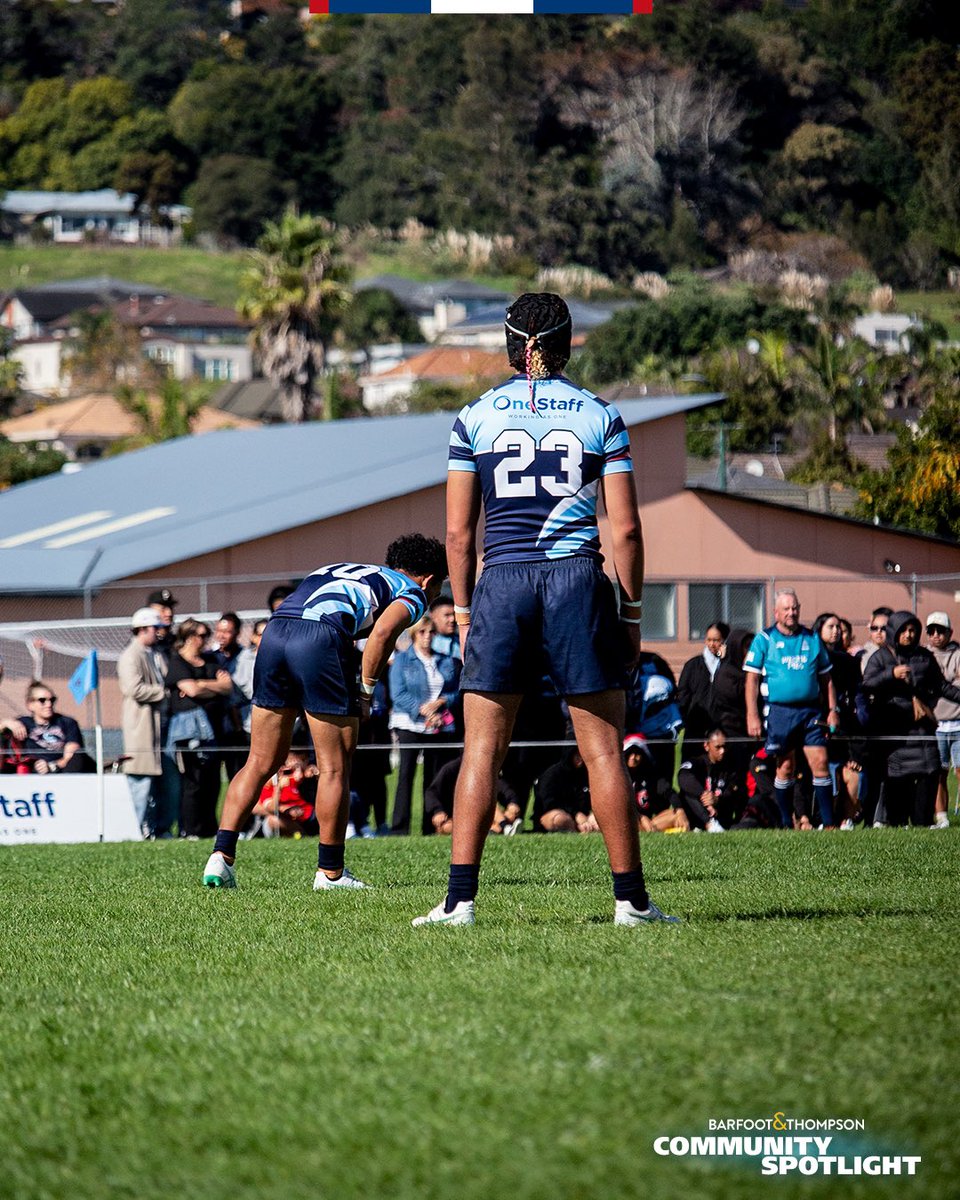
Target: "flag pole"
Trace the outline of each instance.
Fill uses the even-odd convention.
[[[103,843],[105,836],[105,789],[103,739],[103,730],[99,679],[94,689],[95,703],[95,741],[96,763],[98,782],[98,834],[99,842]]]

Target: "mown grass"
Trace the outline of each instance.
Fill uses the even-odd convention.
[[[137,282],[153,284],[161,288],[197,296],[227,307],[233,307],[237,301],[239,278],[245,262],[243,253],[215,253],[191,247],[167,248],[104,246],[24,246],[0,245],[0,291],[52,282],[104,275]]]
[[[947,1196],[960,1164],[951,1118],[958,1092],[955,877],[958,837],[956,829],[820,835],[746,834],[645,840],[647,871],[656,900],[685,919],[682,928],[615,929],[600,839],[534,836],[494,841],[488,848],[476,928],[412,930],[408,919],[436,902],[442,891],[449,843],[437,838],[351,842],[347,861],[377,889],[362,894],[312,894],[313,847],[303,841],[241,844],[237,892],[206,892],[197,882],[208,847],[192,843],[6,848],[0,854],[3,888],[0,988],[5,1022],[0,1098],[5,1145],[0,1197],[34,1198],[301,1197],[519,1198],[666,1197]],[[768,1116],[779,1110],[796,1117],[862,1117],[867,1125],[847,1151],[922,1154],[916,1178],[765,1179],[755,1163],[656,1156],[654,1137],[705,1133],[709,1119]]]
[[[960,295],[955,291],[897,292],[897,311],[904,313],[915,313],[941,322],[946,329],[948,337],[955,340],[960,338]]]

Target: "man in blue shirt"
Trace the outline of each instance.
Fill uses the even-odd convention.
[[[455,611],[464,655],[463,675],[465,748],[455,796],[450,874],[447,899],[413,924],[473,925],[481,854],[494,812],[498,776],[524,692],[539,694],[544,673],[566,698],[580,752],[588,770],[594,812],[604,836],[613,874],[616,924],[633,925],[668,920],[647,896],[640,859],[635,804],[622,753],[627,668],[639,655],[643,576],[643,543],[627,432],[617,410],[562,375],[572,344],[570,314],[562,298],[551,294],[526,294],[508,308],[505,325],[508,356],[518,374],[466,406],[457,417],[450,440],[447,491],[447,549]],[[596,504],[602,487],[621,600],[602,569]],[[477,581],[477,534],[482,506],[484,518],[484,572]]]
[[[312,738],[319,773],[315,807],[320,835],[314,890],[364,887],[344,866],[344,844],[348,817],[350,763],[357,741],[359,718],[368,715],[373,693],[401,631],[423,618],[429,601],[438,594],[447,570],[445,549],[438,540],[411,533],[388,546],[385,567],[341,562],[315,570],[279,605],[265,628],[255,660],[249,756],[228,787],[214,849],[204,869],[203,882],[208,887],[235,887],[234,861],[239,832],[246,824],[265,784],[287,758],[295,722],[302,709]],[[356,640],[365,637],[358,684]]]
[[[785,827],[793,826],[793,796],[797,749],[802,747],[812,774],[814,793],[823,827],[833,827],[833,789],[829,770],[824,718],[831,729],[840,725],[829,656],[818,635],[800,624],[800,603],[793,589],[784,589],[775,595],[775,624],[756,635],[745,660],[747,728],[750,737],[759,738],[763,733],[759,704],[761,675],[766,677],[769,705],[765,751],[776,758],[775,794]],[[810,828],[810,820],[804,813],[799,820],[800,828]]]

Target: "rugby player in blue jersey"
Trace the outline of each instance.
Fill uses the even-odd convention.
[[[567,701],[579,749],[588,771],[593,809],[605,840],[613,874],[616,924],[633,925],[669,920],[648,898],[641,865],[635,804],[622,753],[627,668],[639,653],[643,578],[643,543],[627,432],[617,410],[562,376],[571,348],[571,318],[564,300],[552,294],[526,294],[515,301],[506,314],[507,356],[518,374],[465,407],[456,420],[450,442],[447,491],[447,555],[464,660],[461,689],[464,694],[465,748],[455,794],[449,887],[446,900],[413,924],[472,925],[481,854],[494,811],[497,780],[523,693],[539,694],[544,673]],[[615,588],[603,571],[596,509],[601,488],[609,522],[613,563],[620,586],[619,611]],[[477,581],[477,531],[482,507],[484,518],[484,571]]]
[[[401,631],[423,618],[429,602],[438,595],[447,571],[445,548],[438,540],[411,533],[388,546],[385,567],[352,563],[333,564],[314,571],[279,605],[264,630],[255,662],[250,747],[247,762],[229,784],[214,849],[202,874],[207,887],[235,887],[234,863],[239,832],[245,825],[265,783],[286,760],[297,715],[303,710],[315,749],[318,773],[315,809],[319,827],[318,865],[313,890],[364,887],[344,866],[344,843],[348,816],[350,764],[357,739],[359,719],[368,715],[372,695]],[[358,657],[354,642],[366,638],[357,680]]]
[[[793,799],[797,750],[802,748],[810,768],[814,793],[823,827],[833,827],[833,786],[829,771],[826,726],[839,729],[840,720],[829,655],[817,634],[800,624],[800,603],[793,589],[783,589],[775,595],[774,624],[756,635],[744,662],[747,729],[749,736],[757,739],[764,733],[759,708],[761,675],[766,677],[769,701],[765,748],[768,755],[776,758],[775,794],[784,827],[793,827]],[[810,819],[805,813],[799,819],[799,828],[811,829]]]

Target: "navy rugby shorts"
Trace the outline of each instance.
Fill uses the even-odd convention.
[[[809,746],[827,746],[826,732],[821,722],[820,708],[815,707],[786,705],[771,703],[767,713],[766,754],[783,755],[794,749]]]
[[[542,676],[549,675],[561,697],[626,687],[627,642],[619,622],[613,585],[595,560],[580,556],[564,559],[529,563],[503,563],[484,568],[473,594],[471,623],[466,645],[461,691],[540,694]]]
[[[358,655],[352,639],[329,622],[273,617],[265,628],[255,660],[252,704],[266,708],[303,708],[306,712],[341,716],[358,714],[357,675]]]

